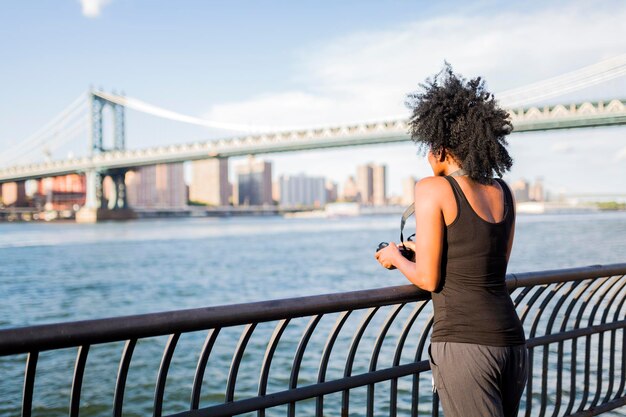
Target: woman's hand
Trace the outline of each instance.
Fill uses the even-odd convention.
[[[407,248],[410,249],[415,252],[415,242],[413,241],[406,241],[402,242],[402,245]]]
[[[395,261],[399,255],[401,256],[400,252],[397,246],[394,242],[389,242],[388,246],[385,247],[376,252],[375,257],[382,266],[387,269],[395,269]]]

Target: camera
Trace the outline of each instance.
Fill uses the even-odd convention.
[[[414,213],[414,204],[411,204],[404,212],[402,215],[400,229],[400,242],[404,242],[403,231],[406,221],[409,216]],[[415,252],[411,249],[407,247],[402,243],[398,244],[398,248],[403,257],[413,262],[415,261]],[[388,246],[388,242],[380,242],[375,252],[377,252],[387,246]],[[406,240],[411,241],[411,238],[416,235],[414,233]],[[396,269],[393,265],[390,269]]]
[[[415,252],[411,249],[407,247],[406,248],[403,244],[399,244],[398,248],[403,257],[413,262],[415,261]],[[388,242],[380,242],[376,250],[377,251],[378,251],[388,246]],[[388,269],[395,269],[394,265],[392,267]]]

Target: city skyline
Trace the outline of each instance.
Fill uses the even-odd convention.
[[[290,4],[277,8],[234,2],[213,7],[207,2],[187,2],[175,10],[156,0],[149,9],[135,2],[84,0],[82,9],[78,1],[28,7],[16,2],[6,4],[0,22],[7,34],[19,34],[13,42],[0,45],[5,61],[2,71],[6,96],[19,98],[0,103],[0,149],[28,136],[90,85],[110,91],[117,90],[176,111],[218,121],[277,126],[302,126],[375,119],[408,114],[404,105],[405,95],[438,70],[446,58],[464,76],[484,75],[490,91],[499,92],[556,76],[625,52],[626,44],[622,22],[626,19],[626,5],[617,1],[591,5],[583,1],[527,2],[523,4],[443,1],[436,4],[417,2],[347,2],[310,5]],[[626,137],[621,127],[511,135],[509,142],[515,163],[508,178],[543,176],[550,181],[545,187],[568,193],[593,192],[618,192],[625,189],[620,179],[626,177]],[[388,183],[391,193],[399,193],[404,176],[430,176],[427,164],[410,142],[404,144],[269,155],[277,171],[290,175],[303,168],[311,175],[324,175],[340,183],[352,167],[369,161],[389,166]],[[127,119],[129,149],[238,135],[234,132],[209,130],[161,120],[129,111]],[[565,104],[575,101],[626,97],[626,83],[621,78],[551,100]],[[74,153],[86,151],[86,138]]]

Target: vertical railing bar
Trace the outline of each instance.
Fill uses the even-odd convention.
[[[609,380],[606,394],[602,402],[603,403],[609,402],[613,390],[615,379],[615,347],[617,334],[616,329],[610,331],[611,342],[610,340],[609,359]],[[623,302],[626,297],[623,295],[619,298],[619,296],[626,286],[626,280],[624,274],[618,278],[623,281],[622,282],[621,286],[617,289],[609,301],[607,307],[604,312],[601,322],[606,324],[610,309],[616,299],[619,299]],[[615,312],[615,321],[617,320],[618,314],[621,306],[621,302]]]
[[[238,370],[246,348],[250,338],[258,323],[248,323],[242,333],[232,359],[231,365],[229,371],[225,396],[225,402],[232,402],[234,399]]]
[[[527,405],[525,413],[525,417],[530,417],[533,405],[532,398],[533,371],[534,367],[534,347],[528,347],[528,375],[526,385],[526,405]]]
[[[552,299],[564,285],[565,283],[561,282],[553,286],[551,284],[543,289],[545,290],[551,286],[553,287],[544,298],[536,312],[532,323],[529,337],[531,338],[535,337],[538,326],[546,307]],[[540,399],[541,397],[539,417],[544,417],[547,405],[547,383],[548,363],[549,345],[545,345],[543,348],[542,368],[541,389]],[[533,296],[533,302],[536,300]],[[548,332],[546,329],[546,335]]]
[[[374,346],[370,360],[369,371],[372,372],[377,369],[378,358],[379,358],[383,343],[390,328],[400,312],[406,304],[402,303],[396,306],[389,314],[382,326]]]
[[[532,393],[534,361],[534,349],[529,346],[528,353],[528,376],[526,384],[526,397],[527,405],[525,415],[526,417],[530,417],[532,408]],[[532,306],[539,298],[548,287],[549,284],[545,284],[533,287],[535,290],[530,298],[522,309],[522,313],[520,316],[520,320],[523,324]],[[536,326],[532,327],[529,337],[533,337]]]
[[[541,389],[541,403],[539,417],[544,417],[546,411],[547,405],[548,389],[547,384],[548,370],[549,372],[548,363],[549,349],[550,343],[543,346],[542,368]]]
[[[525,413],[525,417],[530,417],[533,404],[533,397],[532,393],[533,389],[534,351],[532,347],[528,349],[528,376],[526,386],[526,397],[527,405]],[[546,305],[556,293],[557,290],[562,287],[563,283],[559,283],[542,301],[534,317],[531,327],[529,338],[535,337],[539,322]],[[519,320],[523,323],[530,312],[532,307],[540,297],[552,284],[545,284],[536,287],[534,292],[522,310],[523,311]],[[544,377],[543,373],[541,382],[542,390],[540,398],[540,412],[542,416],[545,412],[545,407],[547,400],[543,392],[545,387]],[[545,364],[545,359],[542,363]]]
[[[125,343],[118,369],[113,405],[113,417],[121,417],[122,413],[124,394],[128,372],[134,349],[136,345],[137,339],[128,339]]]
[[[578,408],[578,412],[583,410],[588,398],[590,387],[589,388],[591,357],[591,336],[589,335],[585,337],[585,356],[584,363],[583,396],[580,403]]]
[[[417,362],[421,360],[424,348],[432,327],[434,322],[434,313],[429,316],[429,317],[421,333],[420,339],[417,347],[414,362]],[[419,380],[422,373],[413,373],[412,404],[412,408],[411,415],[414,417],[418,416],[419,394]]]
[[[556,397],[554,403],[553,417],[556,417],[560,408],[562,397],[562,386],[563,370],[562,366],[563,362],[563,357],[564,342],[558,342],[557,361],[557,380]],[[570,283],[565,293],[560,296],[555,307],[552,310],[550,317],[546,326],[546,334],[553,334],[553,327],[559,312],[566,301],[577,287],[583,282],[581,281],[575,281]]]
[[[28,353],[25,369],[25,372],[22,401],[22,417],[30,417],[31,415],[34,386],[36,371],[39,353],[38,351],[33,351]]]
[[[609,363],[609,381],[606,394],[603,400],[603,404],[609,402],[613,389],[615,377],[615,356],[616,328],[611,331],[610,337],[611,337],[609,350],[610,354]]]
[[[623,347],[626,346],[626,330],[622,329],[622,335],[623,339],[622,344],[622,359],[621,361],[622,365],[621,376],[621,380],[620,385],[616,393],[615,400],[621,396],[626,384],[626,348]],[[622,297],[622,298],[615,311],[614,316],[614,321],[617,321],[620,316],[620,313],[626,301],[626,297]],[[624,276],[621,277],[624,278]]]
[[[395,306],[395,307],[390,313],[381,327],[374,346],[370,359],[369,372],[372,372],[376,370],[379,356],[385,338],[390,327],[399,313],[407,303],[402,303]],[[369,417],[373,417],[374,399],[374,394],[375,384],[368,384],[367,389],[367,394],[366,416]]]
[[[432,417],[438,417],[439,415],[439,397],[437,392],[434,392],[432,396],[433,400],[432,401],[432,411],[431,413]]]
[[[580,323],[590,301],[609,278],[603,277],[592,282],[593,285],[590,286],[591,292],[585,295],[582,299],[582,303],[574,321],[574,329],[580,329]],[[584,380],[582,398],[578,408],[579,411],[584,407],[589,389],[588,383],[589,381],[589,358],[588,349],[589,345],[587,336],[585,338],[584,376]],[[570,403],[565,413],[570,414],[576,402],[576,397],[574,394]],[[572,373],[572,387],[575,393],[576,389],[576,375]],[[571,343],[574,343],[573,349],[578,353],[578,338],[574,338]],[[576,362],[573,369],[576,369]]]
[[[319,322],[323,315],[319,314],[318,315],[312,316],[301,338],[293,360],[290,377],[289,388],[293,389],[297,387],[297,381],[302,360],[309,341]],[[295,403],[291,402],[288,406],[288,415],[293,417],[295,414]]]
[[[353,364],[360,341],[364,332],[374,316],[378,311],[380,307],[374,307],[369,309],[367,313],[365,314],[354,335],[349,349],[344,370],[344,377],[349,377],[352,373]],[[342,393],[342,415],[349,416],[349,390],[344,390]]]
[[[180,333],[171,334],[168,339],[162,358],[155,387],[153,417],[161,417],[162,413],[162,406],[167,376],[169,370],[169,366],[174,353],[175,348],[180,337]]]
[[[399,337],[396,344],[396,348],[394,353],[393,366],[398,366],[400,363],[401,357],[405,342],[412,327],[417,318],[427,304],[427,300],[417,303],[413,311],[405,323],[403,331]]]
[[[556,392],[556,395],[552,417],[558,416],[558,412],[560,408],[562,396],[562,392],[563,367],[563,358],[564,344],[563,340],[558,342],[557,359],[557,365],[556,369],[557,373]]]
[[[190,410],[197,410],[199,407],[202,386],[205,372],[208,361],[214,345],[220,332],[221,328],[217,327],[218,328],[209,329],[199,356],[193,382],[190,403]]]
[[[604,351],[604,332],[602,332],[597,335],[598,339],[598,345],[597,350],[598,354],[597,358],[596,367],[597,378],[596,379],[596,391],[594,396],[591,401],[590,408],[594,408],[597,404],[600,398],[601,398],[603,382]]]
[[[566,329],[570,316],[578,302],[586,291],[591,287],[593,280],[583,280],[575,282],[577,287],[579,283],[585,283],[576,293],[570,302],[563,316],[559,331],[562,332]],[[568,403],[568,407],[571,412],[575,399],[576,386],[575,375],[576,363],[575,359],[577,351],[577,339],[572,339],[572,348],[571,353],[572,357],[572,361],[570,373],[570,395]],[[559,404],[559,408],[562,400]],[[569,415],[569,412],[565,413]]]
[[[259,378],[258,395],[262,396],[266,394],[270,368],[277,346],[282,336],[290,321],[290,318],[279,320],[269,341],[266,349],[261,367],[260,377]],[[257,413],[258,417],[265,417],[265,409],[259,409]]]
[[[626,346],[626,329],[621,329],[622,333],[622,365],[621,380],[620,385],[615,398],[618,398],[622,396],[626,385],[626,349],[623,347]]]
[[[533,362],[534,360],[534,348],[528,348],[528,376],[526,385],[527,405],[525,416],[529,417],[532,409],[533,372],[534,366]],[[551,284],[545,284],[534,287],[534,291],[530,299],[526,303],[522,309],[522,313],[520,316],[520,321],[524,323],[528,314],[529,314],[531,309],[534,304],[548,287]],[[529,337],[532,338],[536,330],[536,319],[533,323]],[[535,318],[542,312],[540,308]]]
[[[564,415],[570,415],[573,408],[575,404],[576,399],[577,377],[577,371],[578,338],[576,337],[571,340],[572,345],[571,350],[570,377],[570,398]]]
[[[69,414],[70,417],[79,417],[80,400],[84,371],[90,346],[88,345],[82,345],[84,346],[79,346],[75,363],[71,392]]]
[[[597,350],[598,352],[596,374],[597,372],[596,387],[596,392],[591,402],[590,408],[592,408],[596,406],[601,397],[602,391],[603,381],[604,349],[604,332],[598,333],[598,346]],[[615,276],[613,281],[605,291],[600,296],[595,305],[588,323],[589,326],[592,326],[596,314],[605,298],[620,281],[620,276]],[[612,303],[615,298],[615,293],[607,302],[606,306],[600,319],[601,324],[605,322]],[[616,293],[619,293],[626,282],[625,279],[621,286],[617,287]]]
[[[318,372],[318,378],[317,382],[321,383],[325,381],[326,372],[330,357],[335,341],[349,316],[352,312],[352,309],[341,313],[335,322],[335,323],[328,336],[323,349]],[[323,396],[318,396],[316,399],[316,416],[323,416]],[[294,407],[289,409],[290,414],[288,415],[291,417],[295,416],[295,404],[290,403],[290,407]]]
[[[402,332],[398,338],[394,354],[393,362],[393,366],[398,366],[400,362],[405,343],[409,333],[418,316],[427,304],[427,300],[416,303],[416,304],[413,310],[405,322]],[[397,415],[397,386],[398,382],[397,378],[393,378],[390,382],[390,416],[393,416]]]
[[[571,353],[570,390],[570,395],[567,407],[564,415],[570,415],[576,400],[576,392],[577,386],[576,382],[577,356],[577,346],[578,338],[573,338],[571,341],[572,344]],[[584,299],[583,296],[587,290],[592,289],[593,280],[584,280],[584,285],[578,291],[570,302],[561,322],[560,332],[565,331],[570,320],[571,313],[573,312],[575,307],[580,300]]]
[[[598,297],[593,305],[589,318],[587,322],[588,326],[592,325],[596,313],[604,297],[610,290],[616,281],[612,283],[611,282],[611,277],[605,277],[600,279],[600,283],[587,298],[581,308],[576,321],[576,328],[579,328],[585,310],[597,293],[602,289],[604,290],[599,293]],[[587,403],[589,396],[590,390],[591,352],[591,345],[592,335],[585,336],[585,359],[584,382],[583,397],[579,406],[578,411],[582,411]],[[598,361],[601,361],[601,352],[599,352]],[[608,287],[603,289],[607,283],[611,283]]]

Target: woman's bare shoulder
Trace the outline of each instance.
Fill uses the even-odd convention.
[[[426,177],[417,182],[415,186],[415,195],[416,201],[427,199],[434,201],[447,197],[448,192],[450,194],[450,186],[448,182],[444,177],[438,176],[429,176],[431,177]]]
[[[415,192],[435,192],[441,190],[451,188],[448,182],[443,176],[428,176],[430,177],[425,177],[416,182],[415,187]]]

